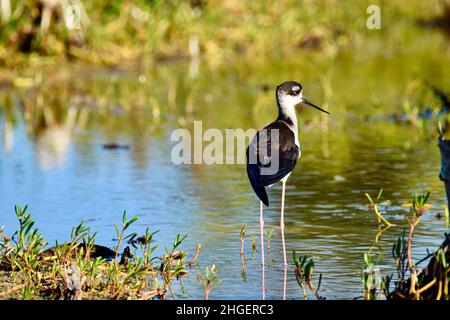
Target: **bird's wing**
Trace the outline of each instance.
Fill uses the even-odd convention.
[[[268,195],[262,194],[261,188],[272,184],[281,180],[294,169],[300,154],[299,148],[295,143],[295,138],[294,134],[284,122],[280,121],[276,121],[257,133],[247,148],[247,170],[248,176],[254,190],[262,201],[265,202],[262,198],[267,198]],[[278,156],[278,167],[276,164],[276,156],[272,155],[271,151],[276,152]],[[273,134],[274,139],[272,139],[272,130],[278,129],[277,134]]]

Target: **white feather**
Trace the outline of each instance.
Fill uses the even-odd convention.
[[[292,128],[291,128],[294,134],[295,138],[295,144],[300,148],[298,137],[298,129],[296,113],[295,106],[302,102],[302,95],[300,92],[300,94],[296,96],[292,96],[287,94],[284,95],[279,98],[280,105],[280,109],[281,107],[283,113],[291,120],[293,124]]]

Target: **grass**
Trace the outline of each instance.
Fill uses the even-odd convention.
[[[349,46],[365,33],[366,8],[373,2],[367,0],[350,4],[334,1],[301,1],[287,0],[275,3],[267,0],[259,1],[219,1],[215,0],[189,1],[174,0],[166,1],[155,0],[115,1],[69,1],[81,6],[80,29],[69,29],[62,14],[64,10],[62,3],[53,8],[47,7],[40,8],[37,1],[10,0],[12,12],[3,22],[0,31],[0,42],[4,48],[0,50],[0,62],[9,66],[27,61],[30,54],[85,60],[97,64],[121,64],[145,57],[157,61],[164,61],[196,57],[200,54],[208,57],[213,63],[222,62],[231,56],[239,55],[250,61],[263,61],[265,56],[272,55],[279,56],[297,50],[314,50],[333,57],[342,47]],[[392,21],[400,16],[408,19],[419,18],[416,12],[433,12],[433,6],[416,0],[407,7],[399,0],[383,4],[383,20]],[[46,23],[45,10],[53,12],[53,19]],[[11,59],[10,52],[25,53]],[[411,10],[416,5],[424,10]]]
[[[114,250],[95,245],[96,235],[82,223],[72,229],[70,240],[61,244],[57,243],[54,247],[47,249],[47,243],[37,228],[27,207],[15,206],[15,213],[19,222],[19,228],[10,238],[0,229],[0,298],[45,299],[157,299],[176,298],[172,288],[175,281],[181,282],[184,277],[188,276],[190,269],[197,268],[197,262],[200,251],[200,245],[190,262],[186,263],[187,253],[180,249],[187,236],[177,234],[172,245],[164,247],[164,255],[160,257],[153,255],[158,246],[154,244],[154,237],[159,231],[150,232],[148,228],[142,236],[129,232],[130,227],[137,221],[137,217],[128,218],[124,211],[121,224],[115,226],[117,238]],[[214,267],[206,270],[206,274],[203,278],[206,298],[220,281]]]

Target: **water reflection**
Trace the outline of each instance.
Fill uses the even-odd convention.
[[[13,146],[14,140],[13,130],[13,126],[11,122],[5,120],[3,128],[3,144],[5,153],[7,153],[11,152]]]
[[[62,166],[66,159],[68,150],[71,140],[71,132],[66,126],[57,126],[49,127],[42,130],[38,136],[36,143],[36,159],[40,167],[45,170],[50,170]]]
[[[76,111],[74,108],[69,108],[65,121],[61,124],[46,124],[43,129],[38,132],[35,147],[36,155],[36,159],[40,167],[45,170],[50,170],[62,166],[66,160],[69,148],[72,138],[72,133],[75,127]]]

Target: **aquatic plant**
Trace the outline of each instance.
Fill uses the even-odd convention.
[[[14,272],[16,270],[20,272],[26,277],[26,281],[34,284],[40,282],[42,276],[37,270],[39,263],[38,255],[42,253],[46,244],[44,241],[42,234],[38,233],[38,228],[33,228],[35,223],[31,218],[31,214],[27,213],[28,205],[23,208],[20,205],[15,207],[15,213],[19,223],[19,229],[14,233],[10,239],[5,236],[2,237],[3,239],[1,254],[1,265],[10,267]],[[13,272],[13,278],[15,275]]]
[[[361,271],[361,276],[364,287],[364,300],[375,300],[379,299],[382,291],[382,279],[379,266],[378,265],[382,258],[382,256],[378,254],[375,258],[369,253],[364,253],[364,264]]]
[[[248,281],[247,280],[247,275],[245,269],[245,264],[244,245],[246,229],[247,226],[245,224],[241,229],[240,234],[240,238],[241,244],[240,248],[241,264],[241,276],[244,282]]]
[[[378,205],[380,203],[382,196],[383,189],[380,189],[380,190],[375,200],[367,193],[365,193],[365,195],[368,199],[370,203],[369,207],[373,209],[375,213],[379,224],[384,223],[388,226],[389,226],[393,225],[387,220],[383,217],[379,210]]]
[[[188,264],[190,267],[195,266],[198,264],[198,260],[200,253],[201,248],[201,244],[197,244],[196,247],[196,251],[193,257],[188,263]]]
[[[137,216],[133,217],[132,219],[128,221],[126,215],[126,211],[123,212],[122,221],[122,228],[120,232],[118,227],[115,223],[114,226],[115,230],[118,238],[117,239],[118,242],[115,248],[115,252],[114,263],[117,268],[118,260],[118,258],[120,247],[123,241],[124,241],[130,238],[133,238],[138,234],[134,233],[124,236],[125,232],[129,227],[129,226],[139,219],[138,218]]]
[[[402,263],[397,266],[398,279],[394,283],[395,285],[392,291],[389,290],[389,286],[386,286],[386,298],[396,300],[432,300],[449,299],[449,283],[450,267],[448,263],[450,256],[450,239],[449,234],[445,234],[445,240],[435,252],[430,253],[418,262],[417,265],[429,259],[428,265],[420,271],[416,272],[415,265],[411,274],[411,272],[408,264],[404,262],[408,259],[407,249],[403,249],[401,259]],[[410,271],[408,279],[406,270]],[[404,239],[402,243],[407,243]]]
[[[419,195],[415,194],[412,201],[413,215],[413,219],[410,223],[410,230],[408,238],[407,247],[407,256],[408,264],[410,271],[411,282],[410,287],[410,292],[411,294],[415,292],[419,293],[417,286],[420,284],[417,281],[416,265],[412,263],[411,250],[412,244],[412,240],[415,229],[419,222],[426,208],[426,204],[430,194],[429,192],[424,195]]]
[[[251,236],[251,241],[252,253],[251,257],[253,257],[254,254],[257,250],[257,244],[254,236],[252,234]],[[261,248],[261,250],[264,250],[264,248]]]
[[[308,299],[308,295],[306,289],[307,287],[313,293],[318,300],[323,300],[326,298],[319,295],[319,292],[322,280],[322,274],[319,274],[317,289],[313,284],[312,279],[314,271],[314,267],[315,265],[314,260],[306,255],[298,256],[295,250],[293,252],[293,259],[296,267],[295,272],[296,279],[302,291],[304,299]]]
[[[187,235],[182,236],[178,233],[175,238],[171,249],[165,245],[165,254],[162,259],[161,267],[163,278],[165,284],[165,288],[169,290],[172,297],[174,297],[171,286],[173,279],[174,279],[187,274],[184,262],[186,253],[181,251],[175,251],[184,241],[187,237]]]
[[[412,218],[409,222],[409,230],[408,234],[405,229],[394,243],[391,252],[396,264],[396,277],[393,275],[382,277],[380,270],[377,266],[381,260],[381,254],[374,260],[369,252],[364,254],[364,265],[362,269],[362,278],[364,286],[364,299],[381,299],[381,292],[388,299],[414,300],[433,299],[448,299],[450,267],[447,262],[450,257],[450,239],[448,234],[444,234],[446,238],[440,247],[434,253],[429,253],[426,257],[414,264],[411,253],[414,233],[423,215],[429,206],[427,203],[429,199],[430,193],[420,195],[415,194],[411,202],[406,206],[411,208]],[[417,265],[430,258],[427,267],[420,271],[417,270]],[[394,283],[394,288],[390,289],[391,283]]]
[[[247,226],[245,225],[241,228],[240,235],[240,239],[241,243],[240,252],[241,255],[244,255],[244,245],[246,229]]]
[[[447,205],[444,205],[444,209],[445,221],[445,227],[447,227],[447,229],[450,225],[450,217],[449,210]]]
[[[176,235],[171,247],[165,246],[165,254],[160,257],[153,255],[157,245],[153,245],[153,238],[159,231],[150,232],[147,227],[145,234],[139,237],[134,233],[127,232],[133,223],[137,221],[137,217],[128,218],[125,211],[122,216],[121,227],[114,225],[117,237],[114,250],[96,244],[96,235],[83,222],[72,229],[70,240],[47,249],[43,235],[39,233],[31,214],[27,213],[28,207],[15,206],[15,211],[20,227],[10,238],[5,235],[3,229],[0,230],[0,272],[10,275],[2,286],[0,297],[12,297],[26,299],[98,299],[151,299],[156,298],[165,299],[168,291],[173,298],[172,284],[176,279],[180,280],[189,273],[185,263],[187,253],[179,250],[187,235]],[[197,245],[196,253],[188,265],[195,266],[200,252],[200,245]],[[210,271],[208,279],[214,279],[214,286],[209,285],[210,291],[218,283]],[[125,249],[121,249],[124,243],[130,244]]]
[[[273,229],[269,227],[269,229],[268,227],[266,232],[267,244],[267,250],[270,251],[271,247],[271,241],[273,237]]]
[[[202,277],[203,286],[205,294],[205,299],[207,300],[209,299],[209,295],[211,292],[221,281],[218,276],[216,268],[217,267],[213,264],[211,267],[207,266],[205,270],[205,274]]]

